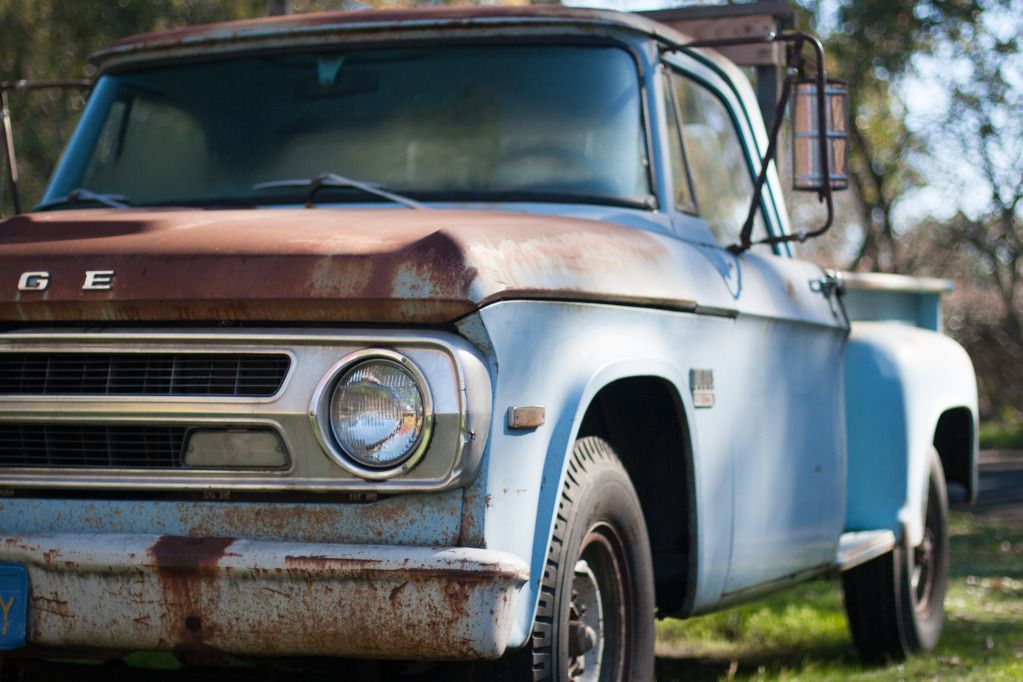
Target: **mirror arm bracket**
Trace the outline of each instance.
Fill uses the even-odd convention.
[[[93,81],[82,79],[66,80],[34,81],[22,80],[0,82],[0,132],[4,137],[2,150],[6,158],[6,165],[11,184],[11,198],[15,215],[21,214],[21,205],[18,187],[19,174],[13,134],[13,126],[8,95],[8,91],[23,92],[46,89],[65,89],[69,88],[90,89],[93,85]],[[3,181],[2,170],[0,170],[0,218],[3,214]]]
[[[740,253],[752,247],[752,233],[757,210],[761,203],[762,191],[767,179],[768,170],[776,156],[781,126],[784,119],[784,112],[790,95],[792,83],[792,77],[787,75],[783,83],[782,91],[775,112],[769,139],[768,147],[761,161],[760,168],[754,188],[749,210],[740,234],[740,243],[729,246],[728,250],[734,253]]]
[[[15,215],[21,214],[20,199],[18,189],[18,168],[13,137],[13,130],[7,89],[3,87],[0,91],[0,118],[2,118],[2,132],[4,139],[3,151],[6,158],[7,171],[10,178],[13,207]],[[0,216],[3,212],[3,178],[0,174]]]

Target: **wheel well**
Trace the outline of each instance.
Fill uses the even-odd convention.
[[[939,454],[947,483],[953,486],[959,487],[966,499],[973,499],[975,493],[973,489],[972,466],[973,443],[974,439],[972,414],[968,408],[961,407],[948,410],[939,418],[935,433],[933,443]],[[955,496],[958,491],[954,489],[949,491]]]
[[[680,397],[672,384],[657,377],[634,377],[616,381],[601,389],[587,408],[577,437],[598,436],[608,441],[620,458],[638,494],[648,530],[654,563],[656,603],[659,614],[686,613],[690,607],[694,590],[695,526],[692,484],[693,480],[690,438]]]

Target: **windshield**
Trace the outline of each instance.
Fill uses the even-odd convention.
[[[637,68],[628,52],[611,46],[475,46],[274,54],[177,65],[105,76],[99,81],[73,140],[44,197],[43,203],[80,189],[130,198],[132,204],[259,204],[304,201],[309,189],[290,187],[254,189],[255,184],[333,173],[425,200],[579,200],[642,203],[649,194]],[[318,196],[319,202],[373,200],[364,193],[337,187]]]

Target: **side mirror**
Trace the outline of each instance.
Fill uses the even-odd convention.
[[[821,118],[818,112],[818,86],[816,80],[799,80],[794,84],[793,113],[793,189],[797,191],[808,191],[820,193],[826,189],[821,164]],[[834,191],[847,189],[849,182],[847,171],[847,112],[848,92],[845,82],[828,80],[825,89],[824,135],[826,142],[830,189]]]

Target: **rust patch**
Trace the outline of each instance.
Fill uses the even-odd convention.
[[[333,28],[339,30],[357,28],[365,24],[398,26],[408,24],[407,29],[444,26],[463,27],[479,20],[518,19],[524,23],[556,19],[577,19],[581,21],[628,23],[615,15],[586,9],[539,5],[535,6],[470,6],[435,8],[408,8],[372,11],[309,13],[189,26],[125,37],[116,42],[108,49],[93,56],[92,61],[102,60],[107,55],[149,49],[231,42],[270,35],[281,36],[296,32],[307,32],[311,29],[329,30]]]
[[[216,602],[217,585],[216,568],[236,538],[163,536],[149,550],[160,586],[163,611],[161,616],[167,623],[167,630],[177,633],[176,640],[170,648],[176,656],[187,663],[206,665],[224,665],[229,660],[223,652],[209,644],[209,640],[216,636],[216,627],[207,623],[208,604]],[[145,623],[135,623],[142,628]]]
[[[228,547],[235,542],[235,538],[162,536],[149,550],[157,571],[167,576],[180,577],[212,572],[225,554]]]
[[[404,588],[409,584],[407,580],[401,583],[391,590],[389,597],[389,601],[393,606],[397,598]]]
[[[787,297],[793,300],[797,300],[797,295],[793,284],[790,280],[786,280],[784,290]]]
[[[485,488],[485,477],[479,475],[473,484],[464,491],[460,519],[460,534],[457,546],[468,547],[476,547],[485,548],[486,543],[483,534],[483,521],[486,509],[492,500],[490,493],[482,493]]]
[[[352,573],[377,568],[381,562],[373,559],[356,559],[324,556],[320,555],[299,556],[287,555],[284,562],[289,568],[306,570],[318,572],[327,571],[334,571]]]
[[[189,527],[189,533],[196,535],[213,535],[224,532],[243,535],[250,539],[273,540],[283,539],[302,542],[339,542],[355,544],[377,543],[382,544],[429,544],[453,546],[457,544],[457,529],[442,525],[437,533],[423,534],[413,531],[411,539],[405,530],[420,528],[424,508],[423,504],[411,504],[399,499],[387,499],[358,505],[354,508],[347,505],[291,505],[283,512],[271,507],[221,505],[211,510],[207,507],[183,520]],[[435,496],[430,499],[429,509],[434,513],[443,513],[445,518],[455,513],[451,508],[454,502]],[[355,528],[358,534],[349,534]]]
[[[43,611],[48,613],[66,618],[70,615],[67,601],[59,599],[54,594],[54,597],[47,597],[40,595],[32,595],[32,608],[39,611]]]
[[[468,615],[467,606],[471,597],[473,587],[468,581],[456,580],[444,582],[442,587],[444,599],[447,607],[447,616],[446,620],[453,624],[467,619]]]

